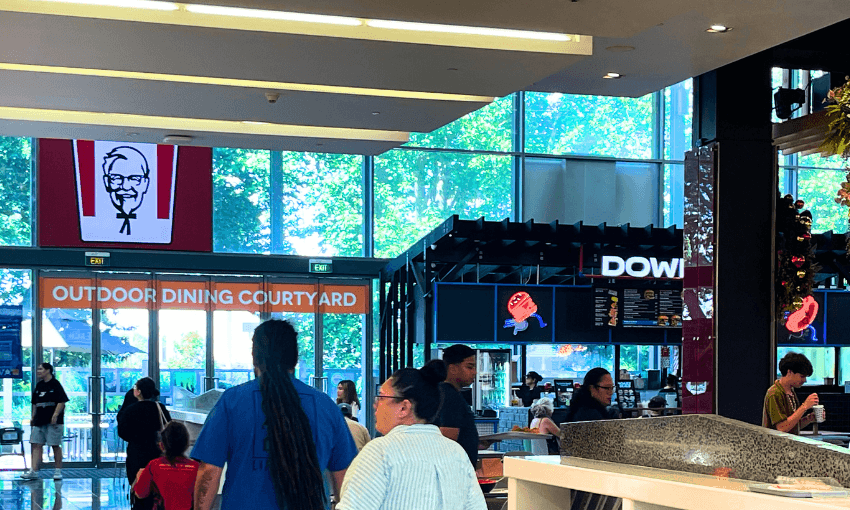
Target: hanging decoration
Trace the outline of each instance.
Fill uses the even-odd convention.
[[[805,203],[801,200],[795,200],[790,194],[778,199],[777,222],[777,240],[776,302],[777,317],[784,325],[790,315],[803,308],[807,297],[811,296],[814,283],[814,276],[819,268],[814,261],[814,252],[811,240],[812,215],[809,210],[804,210]]]
[[[845,169],[846,174],[845,181],[841,183],[840,187],[834,200],[838,204],[842,206],[848,207],[848,222],[850,222],[850,166]],[[850,227],[845,235],[846,241],[845,249],[849,257],[850,255]]]

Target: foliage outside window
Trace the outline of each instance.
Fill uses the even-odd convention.
[[[672,225],[677,225],[681,229],[684,225],[684,210],[683,206],[684,186],[684,165],[676,164],[665,164],[663,167],[663,197],[662,201],[663,205],[663,226],[668,227]]]
[[[272,253],[301,255],[350,256],[363,256],[363,157],[354,155],[284,152],[282,156],[282,217],[277,221],[272,217],[271,228],[281,231],[282,245],[272,247]]]
[[[630,98],[526,92],[525,97],[525,149],[527,153],[561,155],[568,154],[605,156],[623,158],[648,159],[654,157],[654,102],[652,94],[637,98]]]
[[[213,153],[213,250],[217,252],[240,253],[270,253],[270,217],[269,194],[270,180],[269,151],[222,148],[214,148]]]
[[[835,378],[835,365],[836,347],[779,347],[777,350],[777,366],[776,368],[777,378],[781,376],[778,369],[778,362],[789,352],[801,353],[807,357],[813,366],[814,372],[807,380],[806,385],[823,384],[825,376]]]
[[[3,402],[11,402],[11,410],[4,406],[0,418],[6,422],[17,421],[23,423],[29,420],[31,415],[31,404],[30,400],[32,389],[31,385],[32,343],[31,272],[28,270],[0,269],[0,305],[23,305],[22,339],[23,369],[24,373],[22,379],[3,379],[0,383],[1,393]]]
[[[407,249],[415,242],[453,214],[457,214],[463,219],[476,219],[483,216],[488,220],[500,220],[510,217],[512,208],[511,191],[512,158],[508,156],[443,152],[429,152],[399,149],[388,152],[375,158],[374,165],[375,222],[374,245],[376,257],[393,257]]]
[[[804,200],[806,209],[811,211],[813,219],[811,233],[821,233],[831,230],[836,233],[844,233],[848,230],[847,209],[834,201],[836,190],[840,189],[841,183],[845,181],[846,175],[844,171],[825,169],[801,169],[797,169],[797,194],[795,198]]]
[[[0,137],[0,205],[0,246],[32,246],[31,229],[31,138]]]
[[[663,90],[664,104],[664,160],[684,160],[684,153],[692,148],[692,139],[693,93],[692,94],[693,80],[689,79]]]
[[[496,101],[438,129],[429,133],[411,133],[410,140],[406,147],[419,147],[449,149],[486,151],[509,152],[513,150],[514,116],[514,94],[494,100]]]

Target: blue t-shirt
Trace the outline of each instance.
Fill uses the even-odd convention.
[[[267,464],[269,453],[265,447],[267,435],[264,425],[265,416],[262,410],[262,398],[258,380],[254,379],[225,391],[209,414],[192,451],[191,457],[203,462],[220,467],[227,463],[223,493],[222,509],[244,508],[247,504],[253,508],[278,508]],[[339,471],[347,468],[358,451],[342,415],[336,404],[326,395],[293,378],[293,382],[311,426],[319,465],[324,470]]]

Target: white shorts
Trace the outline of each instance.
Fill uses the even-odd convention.
[[[32,426],[30,442],[32,444],[55,446],[61,446],[63,431],[64,427],[63,424],[48,424],[50,425]]]

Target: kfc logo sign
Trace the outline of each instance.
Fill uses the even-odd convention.
[[[116,142],[75,140],[74,145],[78,211],[82,241],[155,243],[168,244],[172,239],[172,233],[175,187],[177,168],[177,148],[173,146]]]
[[[618,277],[624,274],[637,278],[648,278],[651,272],[652,278],[684,278],[684,259],[679,258],[668,261],[660,261],[653,257],[648,258],[640,257],[631,257],[625,260],[617,256],[602,256],[602,275],[608,277]]]

